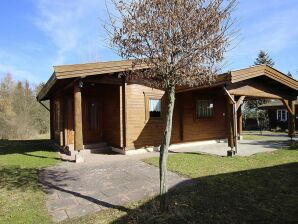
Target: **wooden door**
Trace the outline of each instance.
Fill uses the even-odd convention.
[[[93,143],[97,143],[101,141],[102,141],[102,108],[101,104],[98,99],[94,98],[86,97],[83,102],[83,134],[84,144]]]

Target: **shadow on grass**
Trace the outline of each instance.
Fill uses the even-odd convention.
[[[298,189],[298,163],[290,163],[284,165],[238,172],[197,178],[193,185],[179,188],[179,185],[170,191],[169,196],[169,211],[161,215],[158,211],[159,204],[157,197],[140,206],[131,210],[124,216],[112,222],[116,224],[121,223],[296,223],[298,219],[298,199],[297,195]]]
[[[43,158],[48,158],[50,157],[39,155],[30,154],[39,151],[53,152],[55,150],[50,140],[0,140],[0,155],[19,154],[32,157]],[[52,159],[61,160],[58,158],[54,158]]]
[[[39,190],[40,188],[39,184],[38,183],[38,179],[37,175],[38,173],[38,169],[34,168],[21,168],[18,166],[5,166],[7,167],[0,168],[0,189],[12,190],[19,189],[23,191],[30,190]]]

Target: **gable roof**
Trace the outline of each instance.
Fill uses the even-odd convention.
[[[121,72],[130,71],[132,70],[132,64],[133,60],[124,60],[120,61],[101,62],[81,64],[54,66],[54,71],[52,75],[43,88],[42,88],[37,97],[37,100],[40,101],[48,99],[50,92],[56,84],[62,80],[72,79],[77,78],[84,78],[90,76],[101,75],[106,74],[110,75]],[[261,76],[265,76],[270,78],[292,89],[298,93],[298,81],[294,79],[289,77],[275,69],[267,65],[260,65],[233,71],[228,72],[217,76],[215,82],[210,86],[206,86],[202,88],[206,88],[218,85],[223,85],[227,83],[235,83],[243,81]],[[203,87],[181,87],[177,88],[177,92],[181,92],[188,91],[195,89],[201,88]],[[146,65],[140,65],[133,69],[145,69],[149,67]]]
[[[231,72],[231,83],[234,83],[242,81],[260,76],[265,76],[270,78],[287,86],[288,86],[293,89],[298,90],[298,81],[290,77],[279,71],[268,65],[258,65],[256,66],[255,66],[243,69],[237,70]]]

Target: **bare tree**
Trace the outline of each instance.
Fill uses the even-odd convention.
[[[128,59],[135,59],[133,62],[133,72],[129,74],[129,79],[142,79],[152,86],[162,88],[165,92],[167,100],[166,125],[163,138],[160,149],[160,185],[161,211],[167,210],[167,162],[168,150],[171,139],[173,110],[175,101],[175,90],[177,86],[196,86],[209,84],[213,82],[217,71],[219,62],[223,60],[225,51],[229,43],[230,29],[233,23],[231,17],[231,12],[235,5],[235,0],[136,0],[124,1],[112,0],[117,11],[117,15],[110,15],[110,24],[105,27],[110,35],[112,47],[117,50],[118,54],[122,57]],[[137,68],[146,64],[147,69],[140,72]]]

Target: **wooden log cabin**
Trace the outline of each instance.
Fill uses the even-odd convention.
[[[51,139],[61,146],[74,150],[80,151],[92,144],[105,143],[113,150],[124,154],[129,154],[141,150],[147,150],[160,145],[165,125],[165,112],[166,101],[162,90],[151,88],[142,84],[141,80],[129,81],[121,74],[130,70],[133,64],[130,60],[124,61],[102,62],[97,63],[55,66],[54,73],[37,96],[38,101],[50,100]],[[228,139],[228,144],[232,149],[237,146],[237,138],[242,132],[242,123],[241,106],[244,100],[255,98],[267,98],[281,100],[288,110],[289,117],[288,122],[289,136],[293,137],[295,133],[295,107],[294,103],[298,94],[298,82],[275,69],[265,65],[259,65],[218,75],[215,82],[210,86],[204,86],[193,88],[187,88],[177,87],[173,119],[172,144],[190,143],[207,140]]]

